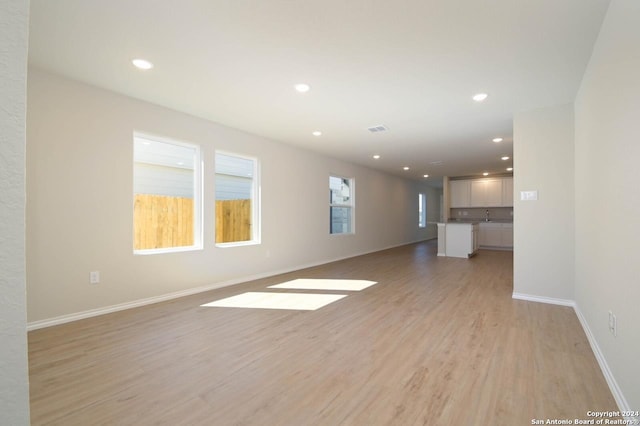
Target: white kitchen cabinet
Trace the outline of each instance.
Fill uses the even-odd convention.
[[[491,179],[486,181],[486,192],[485,197],[486,205],[491,207],[500,206],[502,205],[503,191],[503,179]]]
[[[473,224],[472,227],[472,250],[473,248],[472,254],[475,254],[478,250],[480,246],[479,241],[479,224]]]
[[[480,246],[487,247],[496,247],[501,246],[502,236],[502,228],[500,223],[482,222],[480,225],[479,232]]]
[[[482,222],[479,225],[479,243],[481,247],[500,248],[513,248],[513,223]]]
[[[514,245],[513,240],[513,225],[514,224],[511,223],[507,224],[503,224],[502,231],[502,247],[509,248],[513,248]]]
[[[471,186],[470,205],[473,207],[486,207],[485,203],[486,183],[482,180],[475,180],[471,182]]]
[[[470,207],[470,196],[471,182],[473,181],[467,180],[451,180],[449,185],[450,208],[459,208]]]
[[[513,183],[513,177],[506,177],[502,179],[502,207],[513,207],[514,202],[513,201],[513,194],[514,190]]]
[[[444,228],[445,242],[443,249],[445,256],[467,258],[473,256],[479,247],[479,241],[478,234],[479,228],[477,223],[447,223]]]
[[[503,205],[503,184],[502,179],[495,178],[491,179],[480,179],[471,181],[470,196],[470,207],[495,207]]]
[[[446,223],[440,222],[437,225],[438,234],[437,235],[438,248],[437,249],[437,256],[446,256]]]
[[[505,177],[503,178],[490,178],[470,180],[451,180],[449,184],[450,208],[462,208],[473,207],[477,208],[498,207],[513,207],[513,177]]]

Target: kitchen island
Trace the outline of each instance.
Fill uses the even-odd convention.
[[[438,222],[438,256],[456,257],[463,258],[468,258],[476,254],[479,247],[479,222]]]

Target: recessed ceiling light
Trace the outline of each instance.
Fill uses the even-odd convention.
[[[132,61],[133,65],[140,69],[144,70],[148,70],[152,68],[153,68],[153,64],[147,60],[138,58],[139,59],[133,59]]]
[[[310,90],[310,86],[307,84],[303,83],[299,83],[294,86],[295,90],[301,93],[304,93],[309,91]]]
[[[472,99],[477,102],[481,102],[485,100],[488,96],[488,94],[484,93],[478,93],[473,96]]]
[[[483,174],[482,172],[483,176],[487,176],[490,174],[487,172],[483,172]]]
[[[501,161],[502,160],[504,161],[509,160],[510,157],[508,156],[505,156],[501,157]]]
[[[374,157],[372,158],[376,159],[380,159],[381,157],[381,156],[377,154],[372,156]]]
[[[430,176],[428,174],[424,174],[423,176],[424,178],[428,178]]]
[[[321,136],[322,134],[322,132],[320,131],[315,131],[311,133],[315,136]]]
[[[513,167],[509,167],[505,169],[508,171],[513,171]]]
[[[404,165],[403,170],[408,171],[406,170],[410,170],[410,167],[406,166],[405,167]]]
[[[503,141],[503,139],[499,137],[498,138],[494,138],[493,141],[493,142],[498,143]]]

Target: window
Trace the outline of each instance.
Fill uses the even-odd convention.
[[[258,173],[258,164],[256,159],[227,153],[216,152],[215,161],[215,196],[216,200],[215,217],[215,240],[217,245],[237,245],[251,243],[259,243],[259,232]]]
[[[330,176],[329,180],[330,198],[330,234],[348,234],[353,233],[353,180],[334,176]]]
[[[420,193],[418,199],[418,213],[419,217],[418,224],[419,228],[425,228],[426,226],[427,217],[426,208],[426,194],[422,193]]]
[[[201,213],[201,177],[200,148],[195,145],[157,139],[145,136],[134,135],[134,252],[140,254],[197,249],[202,248]]]

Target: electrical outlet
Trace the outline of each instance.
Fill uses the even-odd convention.
[[[610,332],[612,331],[613,327],[613,315],[612,311],[609,311],[608,314],[608,327]]]
[[[617,320],[616,316],[611,311],[608,312],[609,316],[609,319],[608,324],[609,330],[616,338],[617,334]]]
[[[91,271],[90,274],[90,284],[98,284],[100,281],[100,272],[98,271]]]
[[[617,319],[615,315],[616,314],[612,315],[613,321],[612,332],[615,338],[616,336],[617,338]]]

